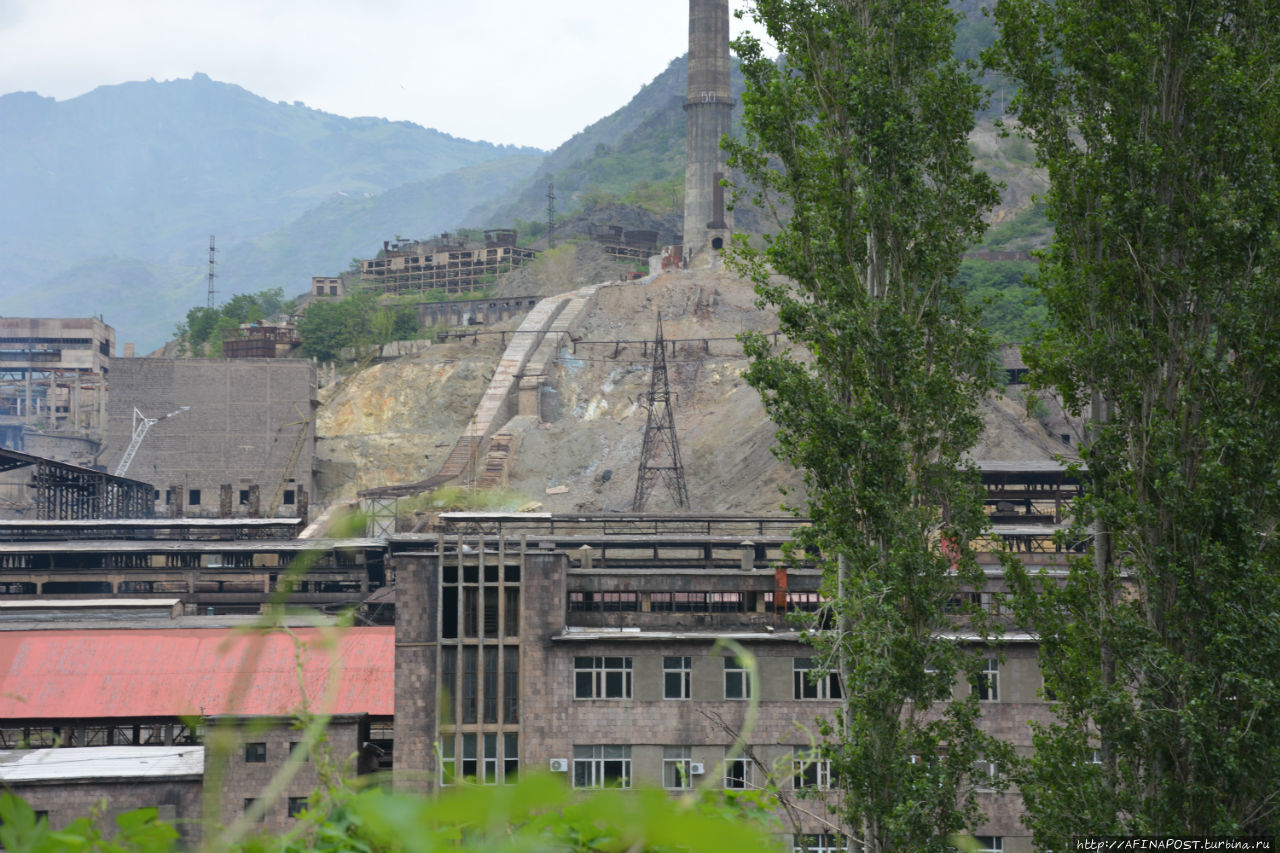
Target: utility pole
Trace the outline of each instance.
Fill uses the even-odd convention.
[[[658,316],[651,375],[651,389],[641,398],[648,411],[636,489],[632,507],[633,512],[643,511],[656,483],[660,481],[665,485],[677,508],[689,510],[690,506],[679,449],[666,367],[665,348],[660,312]]]
[[[547,194],[547,222],[548,248],[555,248],[555,209],[554,204],[555,200],[553,176],[548,175]]]
[[[215,239],[214,235],[210,235],[209,242],[208,283],[207,308],[215,308],[215,296],[216,292],[214,283],[215,277]]]

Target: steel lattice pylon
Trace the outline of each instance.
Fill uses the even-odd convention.
[[[678,444],[667,374],[661,314],[658,313],[650,391],[642,398],[648,411],[635,494],[631,511],[642,511],[657,482],[663,482],[678,508],[689,509],[690,505]]]

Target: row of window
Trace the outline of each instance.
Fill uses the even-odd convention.
[[[774,592],[747,591],[705,592],[569,591],[568,596],[568,609],[572,612],[678,612],[723,613],[755,612],[761,607],[768,612],[774,609]],[[817,592],[786,592],[785,603],[788,610],[816,611],[822,605],[822,599]]]
[[[305,810],[307,806],[309,798],[305,796],[299,797],[287,797],[287,815],[291,818],[295,818],[301,815]],[[244,812],[248,812],[256,803],[258,798],[244,798],[243,803]],[[265,813],[259,817],[259,821],[265,820]]]
[[[632,787],[632,747],[623,745],[583,745],[573,747],[572,783],[574,788]],[[691,789],[705,768],[692,760],[692,749],[687,746],[664,746],[662,761],[662,786],[671,790]],[[797,789],[829,790],[832,786],[830,760],[820,758],[810,747],[795,747],[792,763],[792,786]],[[731,790],[745,790],[756,786],[753,761],[746,756],[726,758],[723,764],[723,788]]]
[[[460,744],[455,744],[455,734],[448,733],[441,735],[440,750],[442,784],[453,784],[456,778],[468,779],[487,785],[517,783],[519,776],[519,736],[514,733],[462,733],[459,738]],[[456,752],[460,745],[461,753]]]
[[[632,676],[633,658],[622,656],[578,657],[574,659],[575,683],[575,699],[626,699],[632,697]],[[826,700],[843,698],[838,674],[826,673],[814,677],[815,665],[812,658],[794,658],[793,663],[793,699]],[[686,700],[692,698],[692,656],[663,656],[663,699]],[[747,700],[753,696],[751,672],[736,657],[724,657],[723,662],[724,698],[728,700]]]
[[[629,656],[578,656],[574,658],[575,699],[632,699],[633,677],[633,658]],[[794,658],[793,663],[793,700],[836,700],[844,698],[837,672],[822,673],[811,658]],[[692,695],[692,656],[663,656],[663,699],[689,700]],[[723,661],[724,695],[725,700],[746,700],[752,698],[753,688],[750,671],[735,657],[724,657]],[[973,688],[981,701],[999,701],[999,658],[987,658]]]

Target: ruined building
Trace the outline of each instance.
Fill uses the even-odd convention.
[[[91,464],[100,446],[98,439],[106,420],[106,396],[109,361],[115,346],[115,330],[97,318],[0,318],[0,446],[78,464]]]
[[[379,258],[360,261],[361,283],[374,293],[394,295],[419,294],[435,290],[448,294],[472,292],[493,284],[498,276],[535,258],[537,252],[517,246],[517,231],[509,229],[485,230],[484,247],[471,247],[464,239],[444,234],[430,241],[415,241],[385,242]]]
[[[683,250],[685,258],[693,258],[708,248],[717,250],[727,245],[732,227],[732,215],[726,208],[721,180],[725,174],[724,156],[720,148],[721,138],[730,132],[733,103],[730,87],[729,20],[728,0],[690,0],[689,13],[688,93],[685,105],[687,125]]]

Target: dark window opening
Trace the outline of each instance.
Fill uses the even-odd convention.
[[[201,502],[201,489],[190,489],[188,495],[188,506],[199,506]]]
[[[246,763],[266,763],[266,742],[252,742],[245,744],[245,759]]]
[[[282,503],[285,505],[293,505],[295,501],[295,490],[291,489],[286,489],[283,493],[283,498]]]

